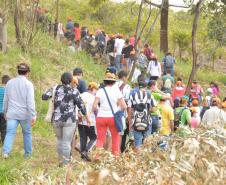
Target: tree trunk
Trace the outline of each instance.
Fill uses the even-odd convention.
[[[187,86],[186,93],[184,94],[188,95],[190,94],[191,86],[193,80],[195,76],[198,69],[197,61],[197,57],[196,42],[196,37],[198,22],[200,16],[200,12],[201,6],[204,1],[205,0],[199,0],[199,1],[196,6],[195,11],[195,16],[193,21],[192,34],[192,55],[193,59],[192,66],[192,71],[191,71]]]
[[[169,4],[169,0],[163,0],[162,3],[163,3],[163,7],[161,11],[160,26],[160,51],[164,53],[168,52],[168,18]]]
[[[136,53],[135,51],[135,56],[133,60],[134,60],[132,66],[132,68],[130,72],[128,80],[130,81],[132,78],[136,67],[136,63],[135,65],[137,58],[138,52],[137,45],[140,38],[138,38],[142,36],[139,33],[140,28],[141,26],[142,16],[143,8],[144,0],[141,0],[140,6],[139,8],[138,21],[137,23],[135,35],[136,35],[135,40],[135,46],[134,46]]]
[[[7,25],[3,17],[2,19],[0,16],[0,46],[1,44],[0,50],[4,51],[3,52],[4,54],[7,50]]]

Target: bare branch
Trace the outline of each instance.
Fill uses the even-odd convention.
[[[186,5],[187,6],[181,5],[169,4],[170,7],[181,8],[189,8],[193,5],[194,1],[195,0],[192,0],[190,4]],[[159,8],[161,7],[161,4],[152,3],[151,1],[147,0],[145,0],[145,4],[146,3]]]
[[[144,30],[146,27],[150,19],[151,15],[151,5],[149,5],[150,7],[148,16],[142,28],[138,37],[139,38],[141,38],[142,33],[143,35]]]
[[[154,28],[161,13],[162,7],[163,7],[162,5],[154,20],[148,31],[148,32],[144,40],[144,43],[146,43],[148,38],[152,32]]]

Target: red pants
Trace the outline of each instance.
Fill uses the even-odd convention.
[[[115,125],[114,118],[97,117],[96,119],[97,137],[97,145],[96,143],[97,148],[103,148],[105,139],[107,131],[108,127],[111,133],[112,139],[112,154],[117,155],[119,155],[120,151],[120,136],[117,130]]]

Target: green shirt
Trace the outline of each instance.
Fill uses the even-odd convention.
[[[191,119],[191,112],[188,107],[187,109],[186,107],[186,109],[183,107],[179,107],[174,111],[179,112],[181,112],[181,115],[180,124],[187,125],[188,123]]]
[[[160,93],[156,92],[152,92],[151,94],[153,97],[156,105],[157,104],[158,104],[160,100],[162,97],[162,95]],[[159,116],[160,113],[158,109],[156,111],[151,113],[152,116]]]

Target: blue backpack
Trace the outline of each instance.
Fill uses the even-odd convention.
[[[171,55],[167,55],[166,57],[165,55],[165,67],[168,68],[173,68],[174,66],[174,59]]]

